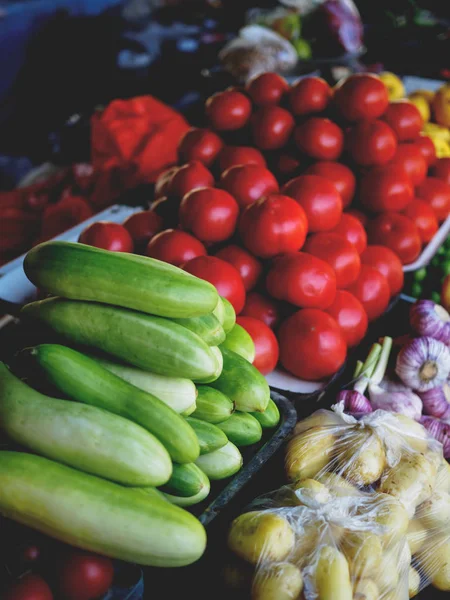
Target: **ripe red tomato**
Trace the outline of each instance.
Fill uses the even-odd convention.
[[[205,106],[206,115],[212,127],[216,130],[223,131],[240,129],[246,124],[250,117],[252,109],[251,103],[247,96],[236,90],[231,89],[216,93],[207,99]]]
[[[431,206],[426,201],[419,198],[414,198],[405,209],[402,214],[403,214],[414,222],[419,232],[421,239],[424,244],[430,241],[438,230],[439,226],[436,216]]]
[[[28,573],[12,584],[6,591],[3,600],[53,600],[53,595],[49,586],[41,576],[30,573]]]
[[[387,89],[383,83],[378,77],[368,74],[354,74],[338,83],[335,87],[334,102],[341,115],[347,120],[352,122],[380,117],[388,107],[389,101]]]
[[[54,204],[49,204],[45,209],[42,217],[41,234],[42,241],[54,237],[88,219],[93,215],[93,211],[85,199],[77,196],[68,196]],[[2,230],[2,238],[6,231]]]
[[[231,168],[222,173],[220,180],[221,187],[231,194],[242,208],[271,193],[278,192],[279,188],[278,183],[273,175],[268,169],[252,164],[246,165],[238,165]]]
[[[267,72],[259,75],[250,80],[246,86],[246,91],[256,105],[261,106],[278,105],[282,98],[289,88],[289,85],[285,79],[276,73],[271,72]]]
[[[426,176],[428,168],[427,162],[424,157],[419,147],[413,143],[400,143],[391,164],[403,170],[408,176],[412,185],[416,186],[423,182]]]
[[[246,292],[254,288],[262,272],[262,267],[259,261],[247,251],[236,245],[229,245],[217,252],[215,256],[229,263],[236,268],[242,278]]]
[[[263,150],[274,150],[284,147],[288,142],[295,125],[294,119],[288,111],[278,106],[267,106],[259,109],[252,117],[252,130],[253,140],[256,146]]]
[[[257,165],[264,168],[267,166],[264,157],[258,149],[247,146],[225,146],[220,153],[218,158],[219,170],[222,173],[233,166],[251,164]]]
[[[400,169],[394,166],[389,165],[372,169],[363,176],[360,187],[360,198],[363,205],[372,212],[397,211],[402,211],[409,203],[412,199],[414,194],[414,189],[408,176]]]
[[[343,209],[350,205],[355,192],[356,182],[353,172],[346,166],[340,163],[331,161],[320,161],[308,168],[305,173],[320,176],[325,178],[332,182],[340,195],[343,203]]]
[[[407,264],[411,263],[419,256],[422,244],[419,232],[414,222],[403,215],[391,212],[387,212],[379,216],[369,223],[368,232],[369,240],[371,244],[387,246],[397,254],[403,264]]]
[[[450,158],[439,158],[435,164],[431,172],[432,176],[442,180],[450,186]]]
[[[359,278],[349,287],[347,291],[354,295],[362,304],[370,322],[384,313],[388,306],[390,298],[390,289],[386,278],[375,268],[369,265],[362,264]]]
[[[329,314],[336,320],[345,338],[348,347],[352,347],[358,345],[364,337],[367,331],[368,325],[368,318],[363,306],[359,300],[352,294],[345,290],[337,290],[335,301],[326,311]]]
[[[133,241],[131,236],[125,227],[117,223],[102,221],[98,221],[88,226],[81,234],[78,240],[80,243],[116,252],[133,252]]]
[[[380,165],[387,163],[394,157],[397,149],[397,139],[392,129],[383,121],[374,119],[363,121],[358,123],[349,130],[346,139],[346,144],[349,152],[353,160],[359,165],[367,166]]]
[[[302,175],[291,180],[284,185],[282,189],[282,193],[292,197],[301,205],[306,214],[308,222],[309,232],[327,231],[332,229],[337,226],[342,216],[342,200],[333,183],[326,178],[315,175]]]
[[[263,322],[273,330],[277,325],[280,317],[278,308],[275,302],[271,299],[256,292],[249,292],[247,295],[244,307],[240,314],[243,316],[253,317]]]
[[[239,314],[244,306],[246,294],[244,284],[241,277],[235,267],[223,260],[212,256],[200,256],[190,261],[184,266],[184,270],[204,280],[208,281],[215,286],[219,294],[227,299],[234,307],[236,314]]]
[[[197,188],[214,186],[214,178],[210,171],[199,161],[192,161],[180,167],[177,170],[172,177],[170,183],[168,186],[168,194],[176,197],[180,199],[184,197],[189,192]]]
[[[162,217],[152,210],[146,210],[134,214],[127,218],[123,224],[123,225],[131,235],[136,250],[142,250],[151,238],[163,228],[163,221]]]
[[[327,106],[332,96],[332,91],[327,82],[323,79],[318,77],[311,76],[305,77],[293,84],[289,93],[289,104],[292,114],[299,116],[322,112]]]
[[[172,178],[177,171],[181,167],[177,166],[174,166],[167,169],[160,174],[157,179],[155,183],[154,198],[156,200],[163,197],[168,195],[169,193]]]
[[[416,195],[427,202],[433,210],[439,222],[444,221],[450,214],[450,185],[443,181],[434,177],[428,177],[421,185],[416,188]]]
[[[359,275],[361,264],[360,256],[353,244],[337,233],[325,232],[327,233],[317,233],[308,238],[303,250],[327,262],[335,271],[337,288],[345,288],[355,281]]]
[[[239,211],[239,207],[235,199],[227,192],[223,190],[209,187],[194,190],[185,195],[180,205],[179,214],[180,224],[184,229],[192,232],[201,241],[207,243],[220,242],[226,240],[232,236],[236,228]]]
[[[325,312],[317,309],[305,309],[296,312],[281,324],[278,334],[280,349],[280,360],[283,367],[297,377],[309,381],[316,381],[329,377],[338,371],[344,363],[346,356],[346,342],[343,334],[336,320]]]
[[[367,245],[367,235],[364,227],[359,219],[349,213],[344,213],[339,222],[331,231],[343,236],[355,246],[359,254],[363,252]]]
[[[259,370],[264,376],[274,370],[278,362],[279,354],[279,345],[274,333],[265,323],[255,318],[242,316],[238,316],[236,321],[240,326],[244,328],[251,337],[255,346],[255,358],[252,365]]]
[[[362,226],[366,228],[367,222],[368,224],[369,219],[367,215],[361,211],[357,209],[349,209],[343,214],[347,214],[352,216],[359,220]]]
[[[105,594],[112,585],[114,574],[113,563],[107,558],[99,556],[86,554],[81,552],[72,552],[63,562],[59,575],[59,583],[58,587],[62,596],[66,600],[93,600]]]
[[[274,165],[274,170],[278,177],[286,181],[286,179],[291,177],[297,174],[301,165],[300,160],[296,157],[290,154],[283,153],[277,157],[275,167]]]
[[[279,194],[272,194],[249,205],[243,212],[240,218],[239,227],[240,234],[244,244],[251,253],[262,258],[270,258],[286,252],[293,252],[299,250],[304,244],[308,228],[307,218],[304,210],[293,198]]]
[[[422,134],[420,134],[418,138],[417,138],[411,143],[419,148],[422,154],[427,162],[428,166],[433,165],[437,159],[435,146],[433,142],[429,136]]]
[[[404,141],[413,140],[419,136],[423,126],[423,119],[417,107],[411,102],[407,100],[398,100],[390,103],[382,118],[388,123],[395,133],[399,141]]]
[[[297,126],[294,132],[294,139],[298,148],[308,155],[318,160],[337,160],[342,152],[344,141],[344,136],[342,131],[339,126],[329,119],[316,117],[312,117]]]
[[[336,292],[336,276],[331,266],[321,259],[303,252],[291,252],[275,258],[267,275],[266,286],[269,293],[273,298],[286,301],[300,307],[328,308],[334,300]]]
[[[172,229],[168,229],[159,233],[151,239],[146,249],[145,255],[172,264],[179,267],[197,257],[202,256],[207,254],[205,247],[201,242],[191,235],[183,231]]]
[[[194,161],[199,161],[208,166],[212,164],[223,147],[223,143],[220,137],[215,133],[207,129],[191,128],[184,135],[180,142],[178,150],[180,158],[184,162]]]
[[[362,264],[368,265],[374,268],[382,274],[387,280],[390,290],[391,296],[395,296],[402,290],[404,282],[404,274],[402,264],[397,254],[387,247],[380,245],[369,245],[361,255]]]

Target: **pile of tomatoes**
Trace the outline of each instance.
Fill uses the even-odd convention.
[[[352,75],[332,89],[323,79],[308,76],[290,87],[282,77],[268,72],[251,81],[245,89],[231,88],[208,98],[204,109],[209,128],[193,128],[184,135],[179,147],[180,163],[161,174],[155,186],[155,196],[151,209],[134,215],[123,225],[106,225],[115,230],[113,245],[100,239],[105,224],[92,225],[79,241],[115,250],[136,251],[173,264],[212,283],[233,305],[241,322],[256,342],[256,366],[267,374],[279,363],[291,373],[305,380],[319,380],[333,375],[345,361],[347,349],[361,342],[369,322],[380,316],[403,285],[403,265],[414,261],[450,212],[450,187],[436,161],[434,146],[428,137],[421,135],[422,119],[417,107],[406,101],[390,103],[385,85],[375,75]]]

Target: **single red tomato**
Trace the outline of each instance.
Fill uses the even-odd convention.
[[[348,347],[352,347],[358,345],[362,340],[367,332],[368,324],[368,318],[364,308],[360,301],[352,294],[346,290],[337,290],[335,301],[326,311],[329,314],[336,320],[345,338]]]
[[[219,294],[227,299],[234,307],[236,314],[239,314],[244,306],[246,293],[243,281],[239,273],[234,266],[225,261],[213,256],[200,256],[190,261],[183,266],[184,270],[200,278],[209,282],[216,287]]]
[[[131,235],[124,226],[117,223],[102,221],[98,221],[88,226],[80,235],[78,240],[80,243],[115,252],[133,252],[133,241]]]
[[[41,238],[46,239],[50,239],[79,224],[88,219],[93,215],[93,211],[87,201],[83,197],[68,196],[54,204],[49,204],[45,209],[42,217],[41,232]]]
[[[381,165],[389,162],[395,155],[397,148],[397,140],[394,132],[387,124],[380,120],[373,119],[359,122],[350,129],[346,136],[346,145],[351,156],[355,163],[359,165],[366,166]]]
[[[74,551],[69,554],[63,561],[58,577],[59,583],[58,588],[64,600],[93,600],[105,594],[111,586],[114,578],[114,570],[112,562],[108,558]]]
[[[418,146],[412,143],[402,143],[398,145],[396,153],[390,164],[402,169],[408,176],[412,185],[416,186],[423,182],[426,176],[428,168],[427,162]]]
[[[215,133],[207,129],[192,128],[185,133],[180,142],[178,149],[179,156],[183,162],[198,161],[208,166],[213,163],[224,145],[220,137]]]
[[[416,188],[416,195],[427,202],[433,210],[439,222],[444,221],[450,214],[450,185],[440,179],[433,177],[427,177],[423,183]]]
[[[419,198],[414,198],[407,206],[402,213],[403,214],[414,222],[419,232],[421,239],[424,244],[428,243],[434,236],[438,230],[439,226],[435,213],[430,205],[426,201]]]
[[[388,211],[402,211],[409,203],[412,199],[414,194],[414,189],[408,176],[400,169],[393,165],[389,165],[372,169],[365,174],[362,178],[360,188],[360,195],[361,203],[373,213]]]
[[[171,182],[174,175],[180,167],[178,166],[172,166],[161,173],[158,177],[155,183],[155,187],[154,196],[155,200],[163,197],[168,195],[170,190]]]
[[[214,178],[210,171],[199,161],[192,161],[180,167],[177,170],[172,177],[169,185],[168,186],[168,194],[176,197],[180,199],[184,197],[189,192],[197,188],[214,186]]]
[[[450,186],[450,158],[444,157],[446,158],[441,158],[437,160],[433,167],[431,171],[431,175],[436,178],[442,180]]]
[[[394,251],[387,247],[382,245],[369,245],[361,255],[362,264],[368,265],[374,268],[382,274],[387,280],[390,290],[391,296],[397,295],[403,289],[404,277],[403,266],[398,256]]]
[[[365,228],[369,220],[368,216],[360,210],[352,208],[348,210],[343,214],[347,214],[352,216],[359,220],[362,226]]]
[[[309,76],[301,79],[294,83],[289,93],[289,104],[292,114],[299,116],[308,115],[314,113],[319,113],[325,110],[332,96],[332,90],[326,81],[320,77]]]
[[[387,89],[382,81],[376,76],[369,74],[354,74],[342,80],[335,86],[333,100],[340,114],[347,120],[352,122],[380,117],[388,107],[389,101]]]
[[[259,293],[253,291],[247,294],[246,301],[243,309],[240,314],[244,316],[252,317],[258,319],[263,322],[268,326],[273,329],[277,326],[280,317],[277,305],[272,299]]]
[[[255,347],[255,358],[252,365],[264,375],[268,374],[274,370],[278,362],[279,354],[279,345],[274,333],[265,323],[255,318],[243,316],[238,316],[236,322],[247,331],[254,343]]]
[[[387,246],[397,254],[403,264],[410,264],[419,256],[422,244],[418,229],[413,221],[401,214],[390,212],[381,214],[369,223],[368,230],[370,244]]]
[[[430,137],[424,134],[420,134],[415,140],[410,143],[418,147],[427,162],[428,166],[433,165],[437,159],[435,146],[433,142]]]
[[[234,166],[252,164],[265,168],[267,165],[264,157],[258,149],[248,146],[225,146],[220,153],[218,158],[219,170],[222,173],[230,168]]]
[[[286,301],[300,307],[328,308],[334,300],[336,292],[336,276],[331,266],[321,259],[303,252],[291,252],[275,258],[267,275],[266,286],[269,293],[273,298]]]
[[[304,247],[304,251],[313,255],[327,262],[335,271],[337,288],[345,288],[355,281],[359,275],[361,264],[360,256],[353,244],[339,234],[327,232],[325,233],[317,233],[308,238]]]
[[[345,362],[347,348],[344,336],[336,320],[324,311],[316,309],[305,309],[296,312],[281,324],[278,334],[280,349],[280,361],[283,367],[297,377],[309,381],[315,381],[330,377],[338,371]]]
[[[218,251],[215,255],[216,257],[229,263],[236,268],[242,278],[246,291],[253,289],[258,281],[262,271],[262,265],[258,260],[247,251],[236,245],[230,245]]]
[[[162,217],[152,210],[147,210],[133,214],[124,221],[123,225],[130,234],[133,240],[135,248],[139,250],[143,249],[152,237],[162,230],[163,226],[163,221]]]
[[[146,249],[145,255],[172,264],[179,267],[193,259],[207,254],[205,247],[201,242],[191,235],[183,231],[172,229],[168,229],[159,233],[151,239]]]
[[[279,104],[283,96],[289,89],[289,85],[285,79],[276,73],[272,72],[265,72],[251,79],[246,86],[246,91],[255,104],[259,106],[266,106]]]
[[[53,600],[53,595],[49,586],[41,576],[32,573],[28,573],[12,584],[7,588],[3,597],[3,600]]]
[[[285,181],[287,177],[291,177],[297,174],[300,168],[301,164],[300,160],[295,156],[290,154],[284,153],[278,156],[274,168],[275,172],[279,178],[281,178]]]
[[[275,150],[284,147],[288,142],[295,125],[294,119],[288,111],[278,106],[269,106],[258,109],[251,119],[253,140],[256,146],[262,150]]]
[[[296,127],[294,133],[294,139],[296,144],[299,149],[309,156],[318,160],[337,160],[342,152],[344,141],[344,136],[341,128],[332,121],[326,118],[312,117],[307,120]]]
[[[387,279],[375,268],[369,265],[362,264],[359,278],[349,287],[347,291],[354,295],[362,304],[370,322],[384,313],[388,306],[390,298],[390,289]]]
[[[351,204],[355,192],[356,182],[355,177],[351,169],[341,163],[330,161],[320,161],[308,168],[305,173],[320,176],[325,178],[332,182],[342,198],[343,208],[345,208]]]
[[[367,245],[367,235],[364,227],[359,219],[349,213],[344,213],[339,222],[331,231],[343,236],[355,246],[359,254],[363,252]]]
[[[282,193],[295,199],[305,211],[307,217],[309,232],[327,231],[332,229],[337,226],[342,216],[342,199],[335,186],[329,179],[315,175],[302,175],[291,180],[284,185],[282,189]]]
[[[271,194],[246,207],[241,215],[239,225],[239,231],[244,244],[251,253],[262,258],[271,258],[279,254],[297,251],[302,247],[305,241],[308,228],[307,218],[304,210],[293,198],[279,194]]]
[[[220,180],[221,187],[230,193],[237,201],[241,208],[258,200],[262,197],[274,192],[278,192],[279,188],[277,180],[269,170],[254,164],[234,166],[222,173]]]
[[[216,93],[209,97],[206,102],[205,107],[206,115],[212,127],[216,130],[223,131],[240,129],[246,124],[250,117],[252,109],[251,103],[248,97],[244,94],[238,91],[232,89]]]
[[[204,187],[192,191],[185,195],[180,205],[179,214],[180,223],[183,228],[191,232],[201,241],[207,243],[211,243],[224,241],[232,236],[236,228],[239,211],[239,207],[235,199],[227,192],[220,189],[209,187]]]
[[[398,100],[390,103],[382,118],[388,123],[395,133],[399,141],[406,141],[413,140],[419,136],[424,124],[423,119],[417,107],[411,102],[407,100]]]

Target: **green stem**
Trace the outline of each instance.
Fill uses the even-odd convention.
[[[358,381],[354,384],[354,390],[364,395],[364,393],[367,387],[371,380],[372,375],[375,369],[376,365],[381,353],[381,345],[377,343],[374,343],[368,355],[366,360],[363,364],[359,377]]]
[[[378,362],[374,371],[371,378],[371,383],[377,385],[381,382],[385,374],[388,364],[390,354],[392,349],[393,341],[391,337],[387,336],[383,338],[381,354],[380,354]]]
[[[356,365],[355,370],[353,375],[353,379],[357,379],[360,375],[362,371],[364,364],[361,360],[356,361]]]

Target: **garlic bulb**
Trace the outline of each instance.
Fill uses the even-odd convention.
[[[447,345],[450,343],[450,315],[445,308],[430,300],[419,300],[411,307],[410,314],[410,322],[412,327],[419,335],[430,337],[442,342]]]
[[[396,365],[396,373],[405,385],[416,391],[423,392],[442,385],[450,374],[450,352],[445,344],[430,337],[422,337],[413,339],[402,348],[398,355]]]

